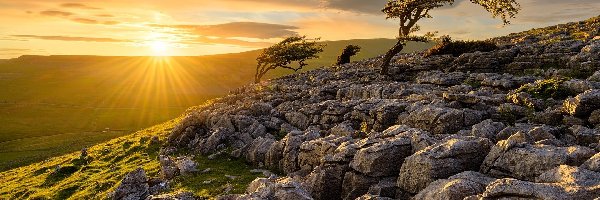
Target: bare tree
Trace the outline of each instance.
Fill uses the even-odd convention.
[[[257,65],[255,77],[255,83],[259,83],[262,77],[269,71],[278,68],[283,68],[292,70],[296,72],[300,70],[307,65],[305,61],[310,59],[317,58],[319,53],[323,52],[324,45],[318,43],[319,38],[313,39],[307,39],[306,36],[293,36],[287,38],[280,42],[264,50],[257,58]]]
[[[455,0],[389,0],[382,10],[386,15],[386,19],[399,19],[399,31],[398,42],[385,54],[381,68],[381,74],[388,74],[389,66],[392,59],[396,54],[400,53],[408,41],[427,42],[433,34],[428,34],[424,36],[413,36],[410,34],[420,30],[420,26],[416,24],[420,19],[427,18],[431,18],[429,12],[433,9],[453,4]],[[514,0],[469,0],[473,3],[480,5],[494,17],[500,17],[505,25],[510,23],[509,19],[514,17],[520,11],[520,5]]]

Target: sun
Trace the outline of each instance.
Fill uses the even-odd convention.
[[[161,41],[151,41],[149,45],[151,48],[154,56],[164,56],[168,55],[169,51],[169,46],[170,46],[167,42]]]

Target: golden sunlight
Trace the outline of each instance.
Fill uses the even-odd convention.
[[[171,45],[166,42],[162,41],[151,41],[149,45],[152,50],[154,56],[167,56],[169,52],[169,46]]]

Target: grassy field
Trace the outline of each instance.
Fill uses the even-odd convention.
[[[189,107],[201,104],[208,99],[224,95],[230,90],[251,82],[254,74],[255,58],[261,51],[251,51],[242,53],[206,56],[162,58],[158,57],[107,57],[85,56],[23,56],[16,59],[0,60],[0,171],[28,164],[70,152],[140,130],[144,128],[170,120],[178,116]],[[349,44],[363,46],[363,51],[353,59],[361,59],[377,56],[393,45],[395,40],[385,39],[326,42],[327,46],[320,59],[309,62],[308,69],[331,65],[343,47]],[[406,51],[420,50],[431,46],[431,44],[410,44]],[[270,78],[287,74],[290,71],[278,70],[266,75]]]

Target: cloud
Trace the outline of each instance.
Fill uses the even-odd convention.
[[[114,15],[108,14],[99,14],[95,16],[100,17],[105,17],[109,18],[114,17]]]
[[[97,10],[102,8],[100,8],[88,6],[84,4],[78,3],[64,3],[60,5],[62,6],[60,7],[73,8],[86,9],[90,9]]]
[[[385,4],[386,4],[387,0],[323,0],[324,6],[327,8],[337,9],[342,10],[356,12],[360,13],[375,14],[382,14],[381,10]]]
[[[239,46],[256,48],[257,47],[266,47],[271,45],[274,43],[264,42],[255,42],[236,39],[226,38],[210,38],[201,36],[193,40],[185,41],[184,42],[184,43],[189,44],[219,44],[234,45]]]
[[[75,18],[71,19],[72,21],[80,23],[89,24],[97,24],[100,22],[98,21],[93,19],[81,18]]]
[[[56,16],[67,17],[75,14],[72,14],[74,13],[64,11],[50,10],[46,10],[48,11],[44,11],[40,12],[41,15],[50,16]]]
[[[298,27],[286,25],[252,22],[232,22],[230,23],[211,25],[150,25],[154,27],[171,28],[185,30],[196,35],[205,36],[214,36],[224,38],[239,37],[263,39],[279,38],[299,34],[294,30],[299,28]]]
[[[132,42],[131,40],[127,40],[108,38],[85,37],[60,36],[52,36],[32,35],[11,35],[12,37],[24,39],[36,39],[47,40],[66,41],[70,41],[91,42]]]

